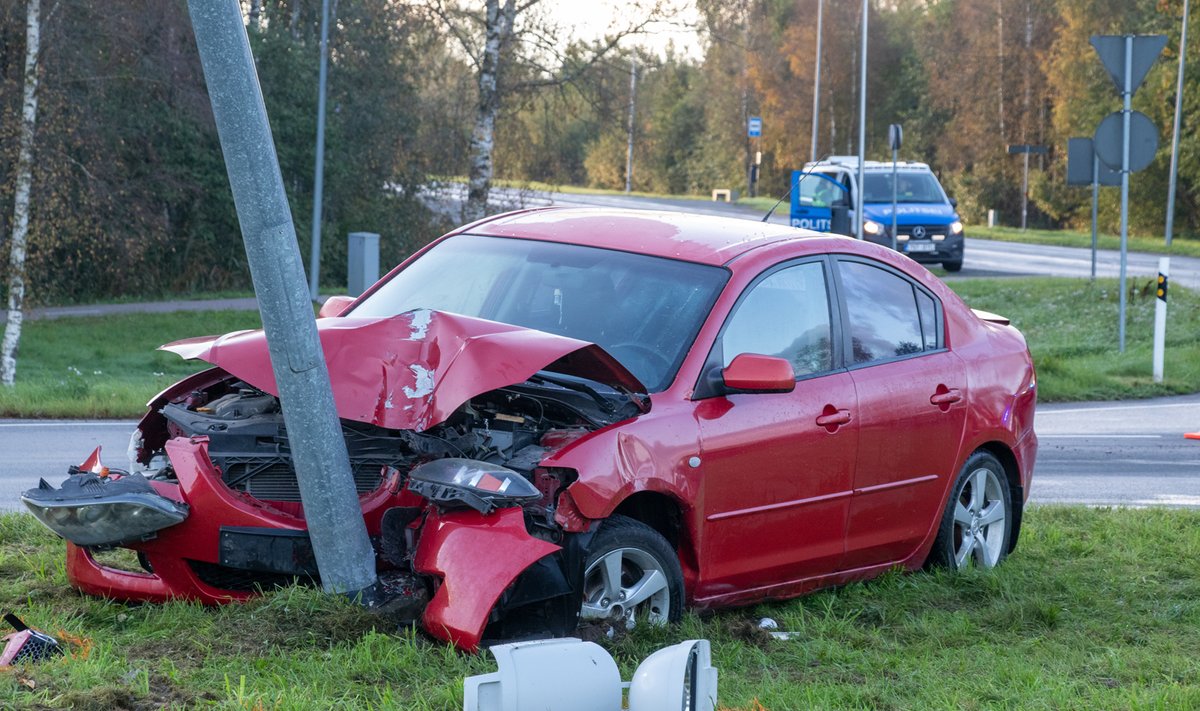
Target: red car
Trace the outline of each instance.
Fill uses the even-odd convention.
[[[468,225],[426,246],[357,299],[331,299],[318,322],[364,516],[392,608],[421,621],[430,634],[464,647],[531,631],[567,634],[582,620],[629,624],[677,620],[685,605],[706,608],[788,597],[901,567],[996,565],[1015,547],[1036,453],[1034,369],[1022,335],[1001,317],[974,311],[923,267],[881,246],[768,224],[677,214],[590,209],[543,209],[509,213]],[[163,348],[214,365],[157,395],[131,441],[132,472],[104,471],[94,455],[59,490],[45,483],[22,498],[42,521],[68,540],[68,576],[84,592],[127,600],[193,599],[213,603],[244,599],[264,586],[317,576],[264,336],[255,331],[177,342]],[[136,550],[145,572],[132,573],[103,566],[92,553],[112,545]]]

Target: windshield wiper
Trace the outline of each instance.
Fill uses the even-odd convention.
[[[585,383],[548,374],[543,370],[528,378],[528,381],[548,383],[587,395],[607,414],[615,414],[616,409],[611,400],[605,397],[596,390]]]

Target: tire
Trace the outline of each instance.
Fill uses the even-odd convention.
[[[952,273],[956,273],[962,270],[963,262],[961,258],[954,261],[946,261],[942,262],[942,266],[945,271]]]
[[[992,568],[999,564],[1008,552],[1014,518],[1010,488],[1005,470],[999,461],[990,453],[981,450],[973,453],[963,466],[955,481],[927,562],[928,566],[961,570],[974,563],[977,567]]]
[[[622,623],[627,630],[640,623],[664,624],[681,620],[683,604],[683,585],[681,568],[675,552],[665,538],[649,526],[625,516],[615,515],[603,522],[590,547],[584,566],[583,601],[580,617],[580,623]],[[611,579],[619,576],[619,582]]]

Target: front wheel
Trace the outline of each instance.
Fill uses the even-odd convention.
[[[929,564],[961,571],[974,563],[977,567],[992,568],[1001,562],[1008,552],[1013,520],[1011,492],[1003,466],[993,455],[985,451],[977,451],[970,456],[957,477],[928,560]]]
[[[945,271],[952,273],[956,273],[962,270],[963,260],[961,259],[950,261],[946,261],[942,262],[942,266]]]
[[[683,596],[682,572],[675,552],[663,536],[645,524],[624,516],[616,515],[604,521],[593,541],[586,560],[583,587],[583,600],[580,617],[582,623],[622,623],[627,630],[640,623],[661,624],[678,621],[682,616]]]

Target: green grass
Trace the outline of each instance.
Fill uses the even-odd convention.
[[[1067,230],[1047,230],[1029,229],[1023,232],[1017,228],[967,225],[966,232],[968,237],[1002,241],[1087,248],[1091,247],[1091,233]],[[1170,248],[1166,247],[1163,236],[1154,237],[1131,235],[1128,239],[1128,250],[1136,252],[1143,252],[1179,256],[1200,257],[1200,239],[1175,237]],[[1098,237],[1098,246],[1102,249],[1119,250],[1119,235],[1101,234]]]
[[[680,625],[661,629],[638,628],[631,636],[604,642],[628,680],[638,661],[657,648],[688,638],[709,638],[720,677],[720,704],[722,709],[1159,709],[1200,707],[1200,539],[1200,512],[1183,510],[1117,510],[1037,506],[1028,512],[1019,550],[997,570],[944,573],[889,574],[880,579],[783,602],[701,616],[689,612]],[[139,709],[192,706],[220,709],[461,709],[462,677],[495,670],[490,654],[464,655],[410,630],[397,630],[348,603],[307,589],[287,588],[250,603],[211,609],[185,603],[131,606],[79,596],[64,581],[62,543],[27,515],[0,515],[0,607],[14,609],[34,626],[90,643],[90,651],[73,643],[70,658],[0,672],[0,709]],[[755,626],[761,616],[770,616],[796,637],[786,642],[767,638]]]
[[[0,387],[0,416],[90,418],[140,416],[151,396],[182,377],[208,366],[200,361],[185,361],[175,354],[154,350],[161,344],[188,337],[217,334],[260,326],[257,311],[213,311],[205,312],[151,313],[25,321],[18,357],[17,382],[12,388]]]
[[[1052,278],[1025,278],[1017,279],[964,279],[947,282],[972,307],[1004,315],[1026,335],[1039,377],[1039,401],[1108,400],[1200,392],[1200,294],[1177,286],[1171,287],[1168,313],[1164,383],[1156,384],[1152,378],[1152,346],[1155,300],[1149,279],[1132,280],[1126,326],[1126,353],[1118,353],[1118,290],[1116,280],[1099,280],[1093,284],[1087,280]]]

